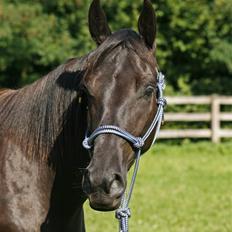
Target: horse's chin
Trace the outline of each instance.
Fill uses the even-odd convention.
[[[98,211],[113,211],[119,208],[121,202],[121,198],[113,199],[110,197],[101,193],[94,193],[89,195],[89,203],[91,208]]]

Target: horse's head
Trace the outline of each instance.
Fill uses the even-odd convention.
[[[90,32],[98,47],[90,56],[89,60],[90,66],[83,80],[83,85],[88,97],[88,133],[90,134],[97,128],[102,125],[115,125],[127,131],[135,136],[142,136],[149,127],[157,111],[156,84],[156,62],[154,56],[154,45],[156,30],[156,23],[155,14],[151,4],[148,0],[145,0],[143,9],[139,19],[139,35],[131,30],[121,30],[112,34],[107,24],[105,16],[99,4],[99,0],[94,0],[90,8],[89,19]],[[126,186],[126,176],[129,169],[134,161],[134,150],[130,143],[116,135],[110,134],[101,134],[95,139],[91,153],[91,161],[86,171],[83,181],[83,188],[89,198],[91,207],[98,210],[113,210],[118,207]],[[146,142],[141,152],[145,152],[150,146],[153,138],[152,134]]]

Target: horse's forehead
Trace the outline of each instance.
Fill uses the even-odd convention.
[[[142,78],[146,76],[152,76],[154,73],[155,67],[154,58],[152,59],[148,59],[151,57],[140,56],[134,52],[135,53],[130,54],[128,58],[131,64],[131,66],[130,66],[136,74],[140,74],[141,75],[140,77]]]
[[[114,63],[111,64],[110,72],[103,72],[100,74],[105,77],[103,77],[104,81],[100,84],[104,90],[102,96],[107,97],[105,96],[110,96],[111,102],[114,98],[119,103],[121,98],[124,99],[130,96],[133,96],[133,93],[137,91],[140,87],[144,85],[144,83],[151,82],[154,78],[153,70],[151,64],[145,60],[140,57],[136,54],[126,50],[123,50],[117,58]],[[99,81],[100,81],[101,77],[100,76]]]
[[[109,63],[106,67],[105,72],[107,73],[100,73],[103,75],[108,73],[113,78],[108,78],[108,81],[115,81],[115,79],[119,81],[123,81],[126,84],[127,81],[138,81],[138,79],[143,79],[147,77],[152,76],[154,75],[155,65],[155,64],[152,59],[148,59],[148,57],[144,56],[142,56],[142,57],[132,50],[126,49],[122,49],[116,54],[112,57],[109,56]]]
[[[155,72],[155,60],[153,56],[149,54],[143,54],[139,53],[135,50],[126,47],[121,46],[114,49],[106,55],[105,53],[96,60],[90,75],[86,78],[86,82],[94,96],[104,96],[106,92],[108,94],[110,88],[110,94],[113,94],[115,92],[124,92],[125,89],[131,89],[132,86],[136,86],[138,87],[145,82],[150,82],[154,80]]]

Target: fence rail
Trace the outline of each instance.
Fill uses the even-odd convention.
[[[180,121],[189,122],[211,122],[211,129],[187,129],[169,130],[163,129],[160,133],[160,138],[211,138],[212,142],[216,143],[220,142],[220,138],[228,138],[232,137],[232,129],[221,129],[221,122],[224,121],[228,122],[231,121],[232,123],[232,112],[221,112],[221,105],[232,105],[232,96],[223,96],[214,95],[210,96],[205,96],[183,97],[167,97],[168,105],[211,105],[211,112],[201,113],[177,113],[169,112],[165,114],[165,121],[174,122],[182,122]]]

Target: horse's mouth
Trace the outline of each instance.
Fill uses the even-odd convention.
[[[114,199],[109,196],[106,195],[101,193],[95,192],[97,193],[93,193],[88,196],[89,200],[90,207],[95,210],[100,211],[113,211],[117,209],[120,205],[121,201],[121,197],[115,198]]]

